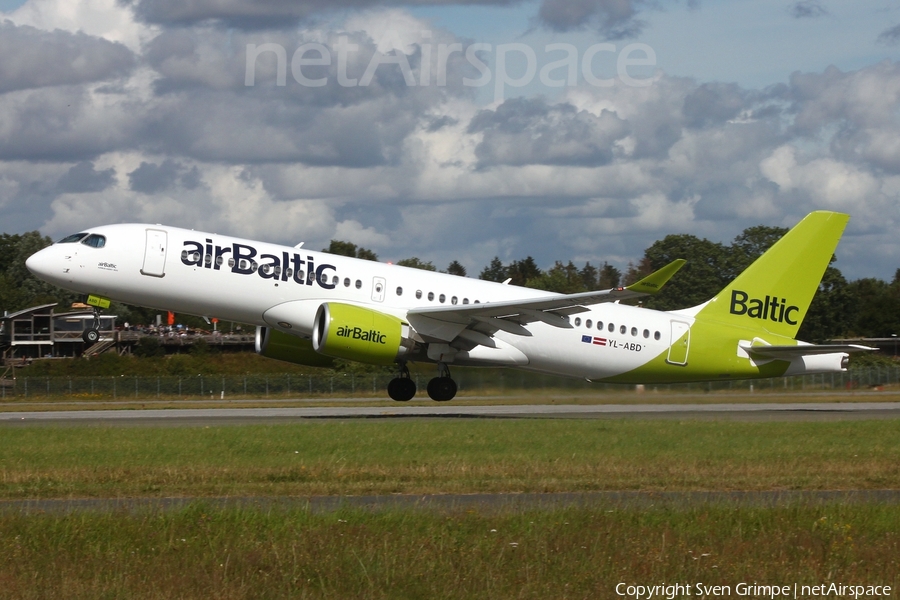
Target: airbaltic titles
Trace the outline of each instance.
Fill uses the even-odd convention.
[[[226,264],[231,272],[244,275],[258,274],[261,278],[278,280],[284,282],[291,280],[300,285],[318,285],[325,289],[333,289],[335,285],[332,278],[326,271],[336,272],[336,266],[329,264],[314,265],[314,257],[307,255],[305,260],[297,253],[282,252],[281,256],[265,253],[261,254],[252,246],[235,242],[229,246],[213,245],[212,239],[206,238],[205,245],[196,241],[185,241],[180,261],[185,265],[217,270]]]
[[[799,311],[799,307],[787,304],[787,299],[767,296],[763,299],[750,298],[748,293],[738,290],[732,290],[730,312],[735,315],[747,315],[748,317],[782,323],[785,322],[791,325],[797,325],[797,321],[791,318],[791,314]]]

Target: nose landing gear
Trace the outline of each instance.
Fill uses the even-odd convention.
[[[100,338],[100,334],[99,330],[100,326],[100,313],[98,309],[94,307],[93,312],[93,319],[91,323],[91,326],[83,331],[82,336],[83,341],[88,344],[94,344],[98,342]]]

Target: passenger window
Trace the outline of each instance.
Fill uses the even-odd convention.
[[[396,289],[396,295],[398,296],[402,296],[403,291],[402,287],[399,287],[399,285]]]
[[[643,337],[646,338],[644,339],[649,338],[649,330],[645,329],[643,331]]]
[[[362,285],[362,283],[360,279],[356,280],[355,285],[356,289],[361,289]]]
[[[434,299],[434,294],[433,292],[429,292],[427,296],[427,297],[429,301],[433,301]]]
[[[421,290],[417,290],[415,295],[417,300],[422,298],[422,292]]]
[[[626,326],[622,325],[621,327],[620,325],[620,332],[621,334],[625,334],[627,330]]]
[[[439,298],[439,302],[442,303],[444,303],[446,299],[446,297],[444,294],[440,294]]]
[[[654,334],[654,339],[659,341],[661,336],[659,331],[656,331]]]
[[[592,326],[592,320],[588,319],[587,319],[585,323],[586,328],[590,329]]]
[[[451,299],[451,304],[456,305],[458,302],[458,298],[455,296],[454,295]]]
[[[344,287],[349,287],[351,283],[351,282],[350,278],[344,278],[343,283]]]
[[[463,298],[463,302],[461,302],[465,305],[468,305],[469,303],[469,299],[467,298]]]
[[[611,322],[608,326],[608,331],[611,332],[611,333],[615,331],[615,325],[612,323]]]
[[[580,326],[581,324],[581,319],[578,317],[577,316],[574,320],[574,325],[576,326]]]
[[[604,330],[603,329],[603,323],[602,321],[598,321],[597,324],[597,329],[600,331]]]

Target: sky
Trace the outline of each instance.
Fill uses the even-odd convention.
[[[812,209],[838,210],[852,215],[834,264],[850,279],[873,276],[890,281],[900,265],[900,2],[868,0],[316,0],[0,0],[0,232],[38,231],[55,238],[110,222],[160,223],[318,249],[339,238],[372,249],[386,262],[414,256],[443,268],[456,259],[475,277],[496,255],[505,262],[532,256],[545,269],[558,260],[626,267],[664,235],[687,233],[727,244],[747,226],[792,226]]]

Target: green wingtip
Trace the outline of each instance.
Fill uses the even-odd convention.
[[[637,282],[626,287],[627,290],[641,293],[652,294],[659,292],[662,288],[687,261],[684,259],[677,259],[662,268],[654,272]]]

